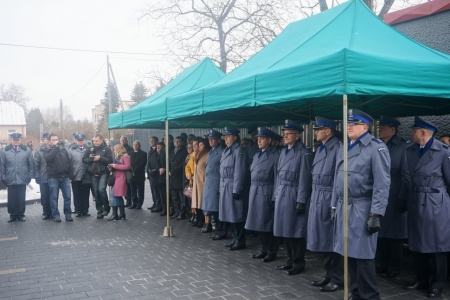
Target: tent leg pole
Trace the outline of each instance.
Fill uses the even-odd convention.
[[[166,163],[166,170],[165,174],[166,178],[166,226],[164,229],[163,237],[173,237],[173,232],[171,227],[170,226],[170,221],[169,217],[170,211],[170,204],[169,197],[170,199],[169,182],[169,132],[168,134],[169,128],[169,123],[167,119],[165,122],[165,141]]]
[[[348,277],[348,145],[347,141],[348,135],[347,125],[348,121],[348,101],[347,96],[345,93],[343,96],[343,139],[344,177],[344,190],[343,213],[343,222],[344,242],[343,240],[344,250],[344,299],[347,300],[349,296]]]

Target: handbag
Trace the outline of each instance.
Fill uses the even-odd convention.
[[[91,175],[86,171],[83,175],[81,180],[81,184],[84,186],[88,185],[92,185]]]
[[[114,186],[115,182],[115,178],[114,171],[110,171],[108,174],[107,183],[107,185],[111,187]]]
[[[192,199],[192,191],[193,193],[192,181],[190,181],[190,184],[186,185],[186,187],[184,189],[183,193],[187,198]]]
[[[134,172],[130,169],[131,170],[126,170],[125,173],[126,181],[129,185],[130,184],[133,182],[134,178]]]

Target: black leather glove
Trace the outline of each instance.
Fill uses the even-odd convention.
[[[240,198],[240,194],[234,193],[233,194],[233,199],[235,200],[239,200]]]
[[[379,215],[371,215],[369,218],[368,222],[367,220],[367,229],[369,234],[371,235],[379,231],[380,227],[380,220]]]
[[[331,208],[330,215],[330,219],[333,224],[334,224],[335,220],[336,210],[336,208]]]
[[[398,199],[398,204],[397,208],[399,212],[403,213],[407,211],[407,201],[403,199]]]
[[[305,204],[301,203],[297,203],[296,208],[297,215],[299,216],[305,213]]]
[[[275,209],[275,201],[271,201],[269,205],[269,207],[273,212]]]

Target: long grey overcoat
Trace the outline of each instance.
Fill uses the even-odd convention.
[[[357,143],[348,153],[348,256],[357,259],[373,259],[375,255],[377,243],[377,233],[370,235],[367,230],[367,223],[371,212],[383,216],[388,202],[390,179],[390,157],[386,145],[368,133],[355,143]],[[337,160],[335,180],[333,190],[332,207],[336,207],[336,214],[334,230],[334,252],[343,255],[343,195],[344,191],[343,178],[343,148],[342,146]]]
[[[219,208],[219,219],[224,222],[236,223],[245,222],[246,220],[248,208],[248,189],[244,186],[249,172],[248,169],[248,160],[247,151],[239,145],[236,141],[234,144],[224,150],[220,162],[220,185]],[[240,199],[233,199],[233,193],[240,195]]]
[[[295,143],[290,151],[286,154],[286,147],[281,150],[277,169],[278,175],[275,188],[274,197],[275,201],[274,232],[275,236],[291,238],[305,238],[307,234],[307,221],[310,201],[312,180],[311,169],[313,158],[311,151],[300,140]],[[296,208],[297,203],[301,203],[305,204],[305,213],[299,216],[297,215]]]
[[[4,180],[8,186],[11,185],[25,185],[29,183],[34,176],[34,160],[32,155],[31,150],[22,144],[20,144],[16,153],[13,148],[11,144],[5,147],[5,149],[0,152],[0,180]]]
[[[391,171],[390,169],[391,181],[388,203],[384,216],[380,220],[381,225],[380,230],[378,233],[378,238],[401,239],[407,239],[407,212],[401,213],[398,209],[399,199],[407,200],[410,187],[410,181],[406,159],[406,149],[408,144],[399,137],[395,135],[387,144],[391,160]]]
[[[81,151],[77,144],[73,143],[67,149],[69,156],[71,165],[72,163],[73,181],[81,181],[83,176],[86,171],[88,167],[88,165],[82,162],[82,158],[87,149],[86,147],[83,147]]]
[[[312,193],[308,219],[307,240],[307,249],[311,251],[322,252],[333,252],[333,238],[334,226],[330,218],[332,192],[334,181],[336,161],[340,148],[341,144],[336,137],[331,137],[325,144],[322,150],[317,149],[312,166]]]
[[[251,171],[251,182],[249,196],[249,208],[245,228],[249,230],[265,232],[273,232],[273,226],[274,212],[271,207],[271,203],[273,199],[274,184],[276,180],[277,172],[277,166],[279,158],[279,152],[273,147],[269,147],[258,159],[259,151],[254,155],[250,171]]]
[[[218,145],[215,149],[211,151],[206,162],[205,174],[205,178],[203,190],[203,198],[201,210],[205,211],[214,212],[219,212],[219,202],[220,180],[220,162],[222,155],[223,149],[221,145]]]
[[[411,177],[412,186],[408,204],[408,222],[409,230],[408,234],[410,250],[422,253],[429,253],[450,252],[450,198],[446,187],[450,187],[450,149],[438,140],[434,139],[430,148],[419,158],[417,144],[413,144],[408,148],[406,153],[409,173]]]

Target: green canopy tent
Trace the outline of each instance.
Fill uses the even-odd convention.
[[[206,58],[201,61],[185,69],[175,78],[162,88],[139,104],[127,110],[110,115],[108,119],[108,129],[129,128],[164,128],[164,123],[166,116],[166,98],[170,96],[181,94],[190,91],[194,90],[216,81],[226,75],[212,62],[210,58]],[[162,120],[162,122],[157,120]]]

